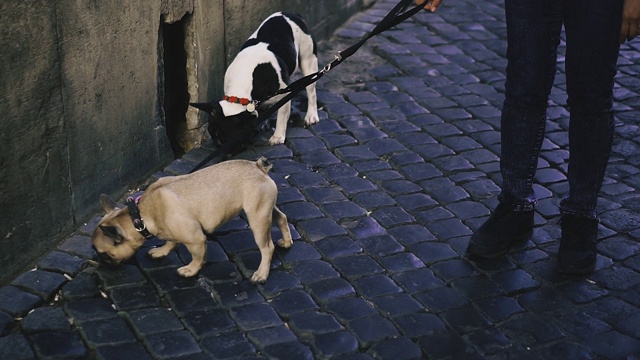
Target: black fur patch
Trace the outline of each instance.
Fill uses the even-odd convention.
[[[251,98],[261,101],[274,94],[279,90],[279,80],[277,72],[270,63],[264,63],[256,66],[253,72],[253,87],[251,93]],[[284,82],[288,84],[289,80],[289,74],[283,74],[282,75]]]
[[[280,62],[285,64],[285,69],[290,75],[295,71],[297,63],[296,51],[294,45],[293,33],[291,27],[282,16],[277,16],[269,19],[261,26],[256,35],[256,38],[250,39],[243,45],[242,49],[252,46],[258,43],[267,43],[269,50],[278,58]]]

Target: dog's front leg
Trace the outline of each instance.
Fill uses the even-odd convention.
[[[206,237],[203,236],[202,241],[198,241],[194,243],[185,244],[192,257],[192,261],[188,265],[178,268],[178,272],[180,276],[187,277],[191,277],[197,274],[204,264],[206,259],[206,252],[207,246],[206,241]]]
[[[148,255],[152,258],[154,259],[158,259],[164,257],[166,257],[177,245],[177,243],[170,241],[166,241],[164,245],[160,247],[151,249],[148,251]]]
[[[289,101],[281,107],[278,111],[277,115],[276,128],[274,132],[274,135],[270,138],[269,143],[271,145],[279,144],[283,144],[285,140],[286,135],[287,123],[289,119],[291,110],[291,102]]]

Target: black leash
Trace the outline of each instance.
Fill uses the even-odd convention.
[[[315,73],[301,78],[280,90],[268,98],[259,100],[262,102],[274,97],[287,94],[265,110],[259,112],[256,129],[262,128],[269,121],[269,117],[298,93],[311,84],[316,82],[325,74],[351,56],[372,37],[377,35],[393,27],[419,12],[425,5],[418,5],[405,12],[406,8],[415,0],[401,0],[380,22],[373,30],[359,41],[345,50],[338,53],[331,62]],[[252,132],[252,128],[239,132],[219,147],[211,154],[194,167],[190,172],[190,174],[202,168],[205,164],[228,151],[241,140]]]

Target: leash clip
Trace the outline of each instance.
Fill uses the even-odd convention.
[[[134,227],[138,232],[143,232],[146,230],[147,230],[143,220],[141,217],[140,219],[136,219],[133,221]]]
[[[334,63],[338,63],[342,61],[344,59],[339,51],[335,56],[334,54],[334,60],[332,60],[329,64],[325,65],[323,69],[322,68],[321,73],[325,73],[330,71],[334,65]]]

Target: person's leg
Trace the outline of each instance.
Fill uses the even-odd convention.
[[[612,0],[605,2],[590,0],[575,3],[567,9],[566,24],[567,47],[566,60],[568,104],[570,109],[569,139],[570,153],[568,174],[569,192],[562,202],[562,212],[577,214],[596,218],[595,210],[598,194],[602,184],[613,140],[613,114],[612,110],[614,77],[617,71],[616,66],[620,46],[618,38],[621,25],[622,0]]]
[[[613,79],[616,73],[616,63],[619,51],[619,34],[621,23],[623,0],[613,0],[603,3],[599,1],[573,2],[566,8],[565,24],[567,40],[566,62],[568,102],[570,110],[569,141],[569,150],[570,154],[568,172],[569,192],[561,201],[561,211],[562,237],[559,252],[559,271],[572,273],[590,273],[595,265],[596,254],[597,224],[596,203],[602,184],[611,149],[613,137]]]
[[[532,210],[536,200],[532,189],[533,179],[537,166],[538,157],[544,137],[548,99],[556,71],[556,60],[562,24],[562,1],[553,0],[545,1],[510,0],[505,2],[508,38],[506,91],[501,120],[501,172],[503,179],[501,199],[518,206],[518,210]]]
[[[508,38],[506,94],[501,119],[501,157],[502,191],[499,197],[501,203],[492,215],[471,237],[467,252],[482,257],[496,257],[505,253],[510,245],[529,236],[533,230],[533,208],[536,202],[532,187],[541,145],[544,137],[547,103],[556,70],[556,57],[562,23],[562,2],[555,0],[536,1],[524,0],[506,0],[505,5]]]

